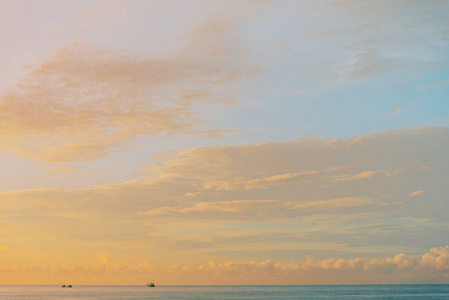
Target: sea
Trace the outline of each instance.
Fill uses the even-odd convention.
[[[284,285],[280,286],[273,285],[267,286],[158,286],[154,287],[138,286],[74,286],[70,288],[63,288],[59,286],[38,286],[2,285],[0,289],[0,299],[322,299],[402,299],[449,299],[449,285],[334,285],[288,286]]]

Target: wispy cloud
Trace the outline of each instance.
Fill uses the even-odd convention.
[[[327,208],[328,209],[334,207],[340,207],[357,206],[366,205],[372,201],[363,197],[346,197],[344,198],[340,198],[327,200],[311,201],[296,204],[292,207],[293,209],[312,210]]]
[[[236,212],[253,211],[257,209],[265,209],[274,207],[279,206],[279,201],[275,200],[241,200],[237,201],[211,202],[198,203],[188,207],[163,207],[151,210],[140,214],[147,215],[162,215],[174,213],[180,213],[182,214],[194,212],[205,212],[205,213],[213,211],[224,212]]]
[[[391,171],[386,170],[366,171],[364,171],[355,175],[351,176],[352,175],[340,175],[335,178],[336,181],[352,181],[365,179],[370,178],[372,178],[376,176],[381,177],[389,177],[400,174],[404,171],[400,169]]]
[[[235,97],[226,91],[232,83],[244,78],[249,78],[258,73],[258,68],[247,59],[245,51],[239,48],[238,41],[227,42],[228,27],[223,22],[206,25],[194,33],[190,42],[174,52],[160,57],[147,57],[129,51],[110,49],[81,44],[74,44],[58,50],[55,55],[41,65],[31,68],[25,79],[0,98],[0,128],[1,149],[20,155],[51,163],[91,160],[100,157],[113,150],[124,149],[124,145],[138,135],[175,134],[201,134],[218,136],[227,130],[198,130],[193,128],[204,123],[191,109],[192,104],[222,102],[231,103]]]
[[[425,192],[421,190],[420,190],[413,192],[407,195],[410,197],[411,197],[423,194]]]
[[[231,181],[212,181],[204,183],[201,189],[202,190],[210,189],[221,190],[252,189],[260,189],[267,188],[271,185],[281,184],[284,182],[292,180],[312,180],[320,175],[324,173],[330,173],[342,170],[351,166],[344,165],[322,170],[313,170],[297,173],[292,173],[278,174],[270,176],[265,178],[259,179],[241,180],[240,181],[238,177]],[[200,192],[195,193],[199,194]]]
[[[395,110],[395,112],[391,114],[397,116],[403,113],[405,110],[399,107],[398,106]]]
[[[447,28],[444,24],[447,17],[446,13],[438,15],[441,10],[447,11],[448,5],[443,1],[434,1],[430,3],[414,2],[403,0],[391,2],[382,0],[375,3],[363,0],[361,1],[334,1],[329,4],[329,8],[343,15],[343,21],[338,27],[329,28],[333,36],[339,35],[338,42],[345,46],[339,53],[338,59],[333,59],[332,68],[338,78],[357,79],[366,78],[378,74],[396,72],[418,72],[424,70],[436,70],[442,68],[437,59],[432,59],[432,52],[437,56],[442,44],[446,43],[445,37],[448,32]],[[371,14],[365,14],[368,10]],[[419,43],[420,47],[416,47]]]
[[[441,81],[436,82],[423,86],[418,89],[418,91],[425,91],[432,88],[442,89],[446,87],[449,83],[449,77],[448,79]]]

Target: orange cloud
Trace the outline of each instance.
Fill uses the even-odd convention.
[[[363,197],[346,197],[344,198],[340,198],[328,200],[310,201],[296,204],[291,208],[296,209],[300,209],[309,210],[336,207],[359,206],[368,204],[372,201]]]
[[[364,171],[355,175],[352,176],[348,175],[342,175],[338,176],[335,180],[340,181],[351,181],[372,178],[376,176],[385,177],[389,177],[400,174],[404,171],[400,169],[392,171],[384,170],[368,171]]]
[[[396,108],[394,113],[391,114],[393,115],[398,115],[402,114],[405,110],[400,108],[401,107],[398,107]]]
[[[134,264],[120,264],[100,256],[101,260],[99,264],[92,266],[77,265],[75,264],[53,265],[49,267],[38,267],[13,265],[0,267],[0,274],[9,274],[0,277],[0,283],[9,280],[19,284],[59,284],[62,276],[70,276],[74,284],[135,284],[150,273],[154,274],[154,280],[160,284],[263,284],[333,284],[362,283],[366,284],[381,283],[406,283],[439,282],[434,272],[449,274],[449,262],[448,258],[449,246],[433,248],[420,257],[412,257],[401,253],[392,257],[380,258],[332,258],[316,261],[308,257],[304,263],[290,263],[274,262],[270,260],[258,261],[253,260],[245,261],[210,261],[197,264],[182,264],[162,266],[145,262]]]
[[[190,207],[163,207],[147,211],[140,214],[149,215],[163,215],[173,213],[179,213],[202,212],[218,211],[221,212],[239,212],[250,211],[256,209],[265,209],[268,207],[274,207],[279,206],[279,201],[275,200],[242,200],[238,201],[209,202],[197,203]]]
[[[423,194],[424,192],[422,190],[418,190],[418,191],[413,192],[407,195],[410,197],[411,197]]]
[[[329,173],[338,171],[349,167],[351,166],[344,165],[342,166],[332,167],[328,169],[318,170],[313,170],[301,172],[293,173],[278,174],[270,176],[265,178],[259,179],[242,180],[238,180],[238,177],[231,181],[214,181],[208,182],[203,184],[201,190],[209,189],[224,190],[249,189],[260,189],[267,188],[271,185],[279,184],[290,181],[295,179],[302,180],[311,180],[324,173]],[[200,194],[200,192],[196,192],[195,195]]]
[[[235,97],[227,92],[231,83],[254,76],[258,71],[246,58],[244,50],[239,48],[237,40],[227,41],[228,29],[225,23],[216,22],[203,27],[192,35],[192,40],[174,52],[163,57],[147,57],[134,53],[79,44],[74,44],[58,50],[48,61],[30,69],[25,79],[0,98],[0,148],[16,155],[30,157],[44,162],[55,163],[91,160],[103,156],[111,151],[121,149],[138,135],[175,134],[202,134],[214,136],[220,135],[227,130],[194,130],[194,126],[206,124],[191,111],[192,104],[224,102],[230,103]]]
[[[203,184],[202,189],[230,190],[241,189],[259,189],[268,187],[269,185],[278,184],[285,181],[299,178],[305,175],[312,175],[322,173],[319,171],[307,171],[309,172],[297,173],[291,173],[281,174],[270,176],[266,178],[249,180],[222,181],[214,181],[208,182]]]
[[[420,130],[392,131],[352,138],[334,140],[309,138],[283,142],[230,146],[200,147],[187,149],[158,157],[160,162],[146,167],[150,175],[124,182],[81,189],[40,189],[0,193],[1,229],[2,243],[15,250],[1,252],[2,258],[29,266],[36,258],[44,268],[66,262],[69,254],[72,264],[91,268],[100,262],[97,253],[108,254],[107,266],[146,263],[165,267],[177,263],[190,266],[190,271],[207,261],[213,261],[216,266],[234,260],[278,261],[287,264],[277,271],[301,276],[291,270],[304,268],[297,258],[306,255],[315,254],[314,260],[307,266],[312,270],[336,272],[364,270],[373,274],[391,274],[409,269],[411,256],[417,244],[444,238],[449,224],[441,215],[441,209],[445,204],[446,185],[434,180],[447,172],[447,155],[434,147],[434,141],[445,148],[449,137],[446,128],[429,128]],[[406,201],[411,182],[419,182],[431,196],[428,201]],[[426,261],[419,266],[429,277],[435,269],[432,264],[444,265],[444,253],[429,252]],[[203,273],[190,275],[204,276],[204,284],[211,275],[205,265]],[[355,252],[362,253],[361,262],[348,260]],[[236,185],[231,189],[220,189],[223,183]],[[236,281],[230,274],[222,279],[231,283]],[[406,257],[391,255],[392,251],[403,252]],[[358,178],[354,180],[339,181],[335,178]],[[56,254],[52,256],[45,255],[49,250]],[[185,282],[171,277],[172,282]],[[25,255],[31,251],[35,253],[33,257]],[[190,193],[196,197],[185,197]]]
[[[449,246],[444,246],[446,247],[435,247],[430,249],[428,253],[424,254],[419,263],[419,267],[420,267],[424,269],[430,269],[443,270],[448,271],[449,269]]]

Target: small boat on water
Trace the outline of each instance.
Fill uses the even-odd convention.
[[[62,288],[65,288],[66,286],[67,285],[62,285]]]
[[[61,288],[72,288],[72,284],[71,286],[70,284],[66,286],[65,284],[61,286],[63,287]]]
[[[148,282],[147,285],[149,287],[155,287],[155,284],[152,282]]]

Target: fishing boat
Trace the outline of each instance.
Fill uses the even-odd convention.
[[[152,282],[148,282],[147,285],[149,287],[155,287],[155,284]]]

